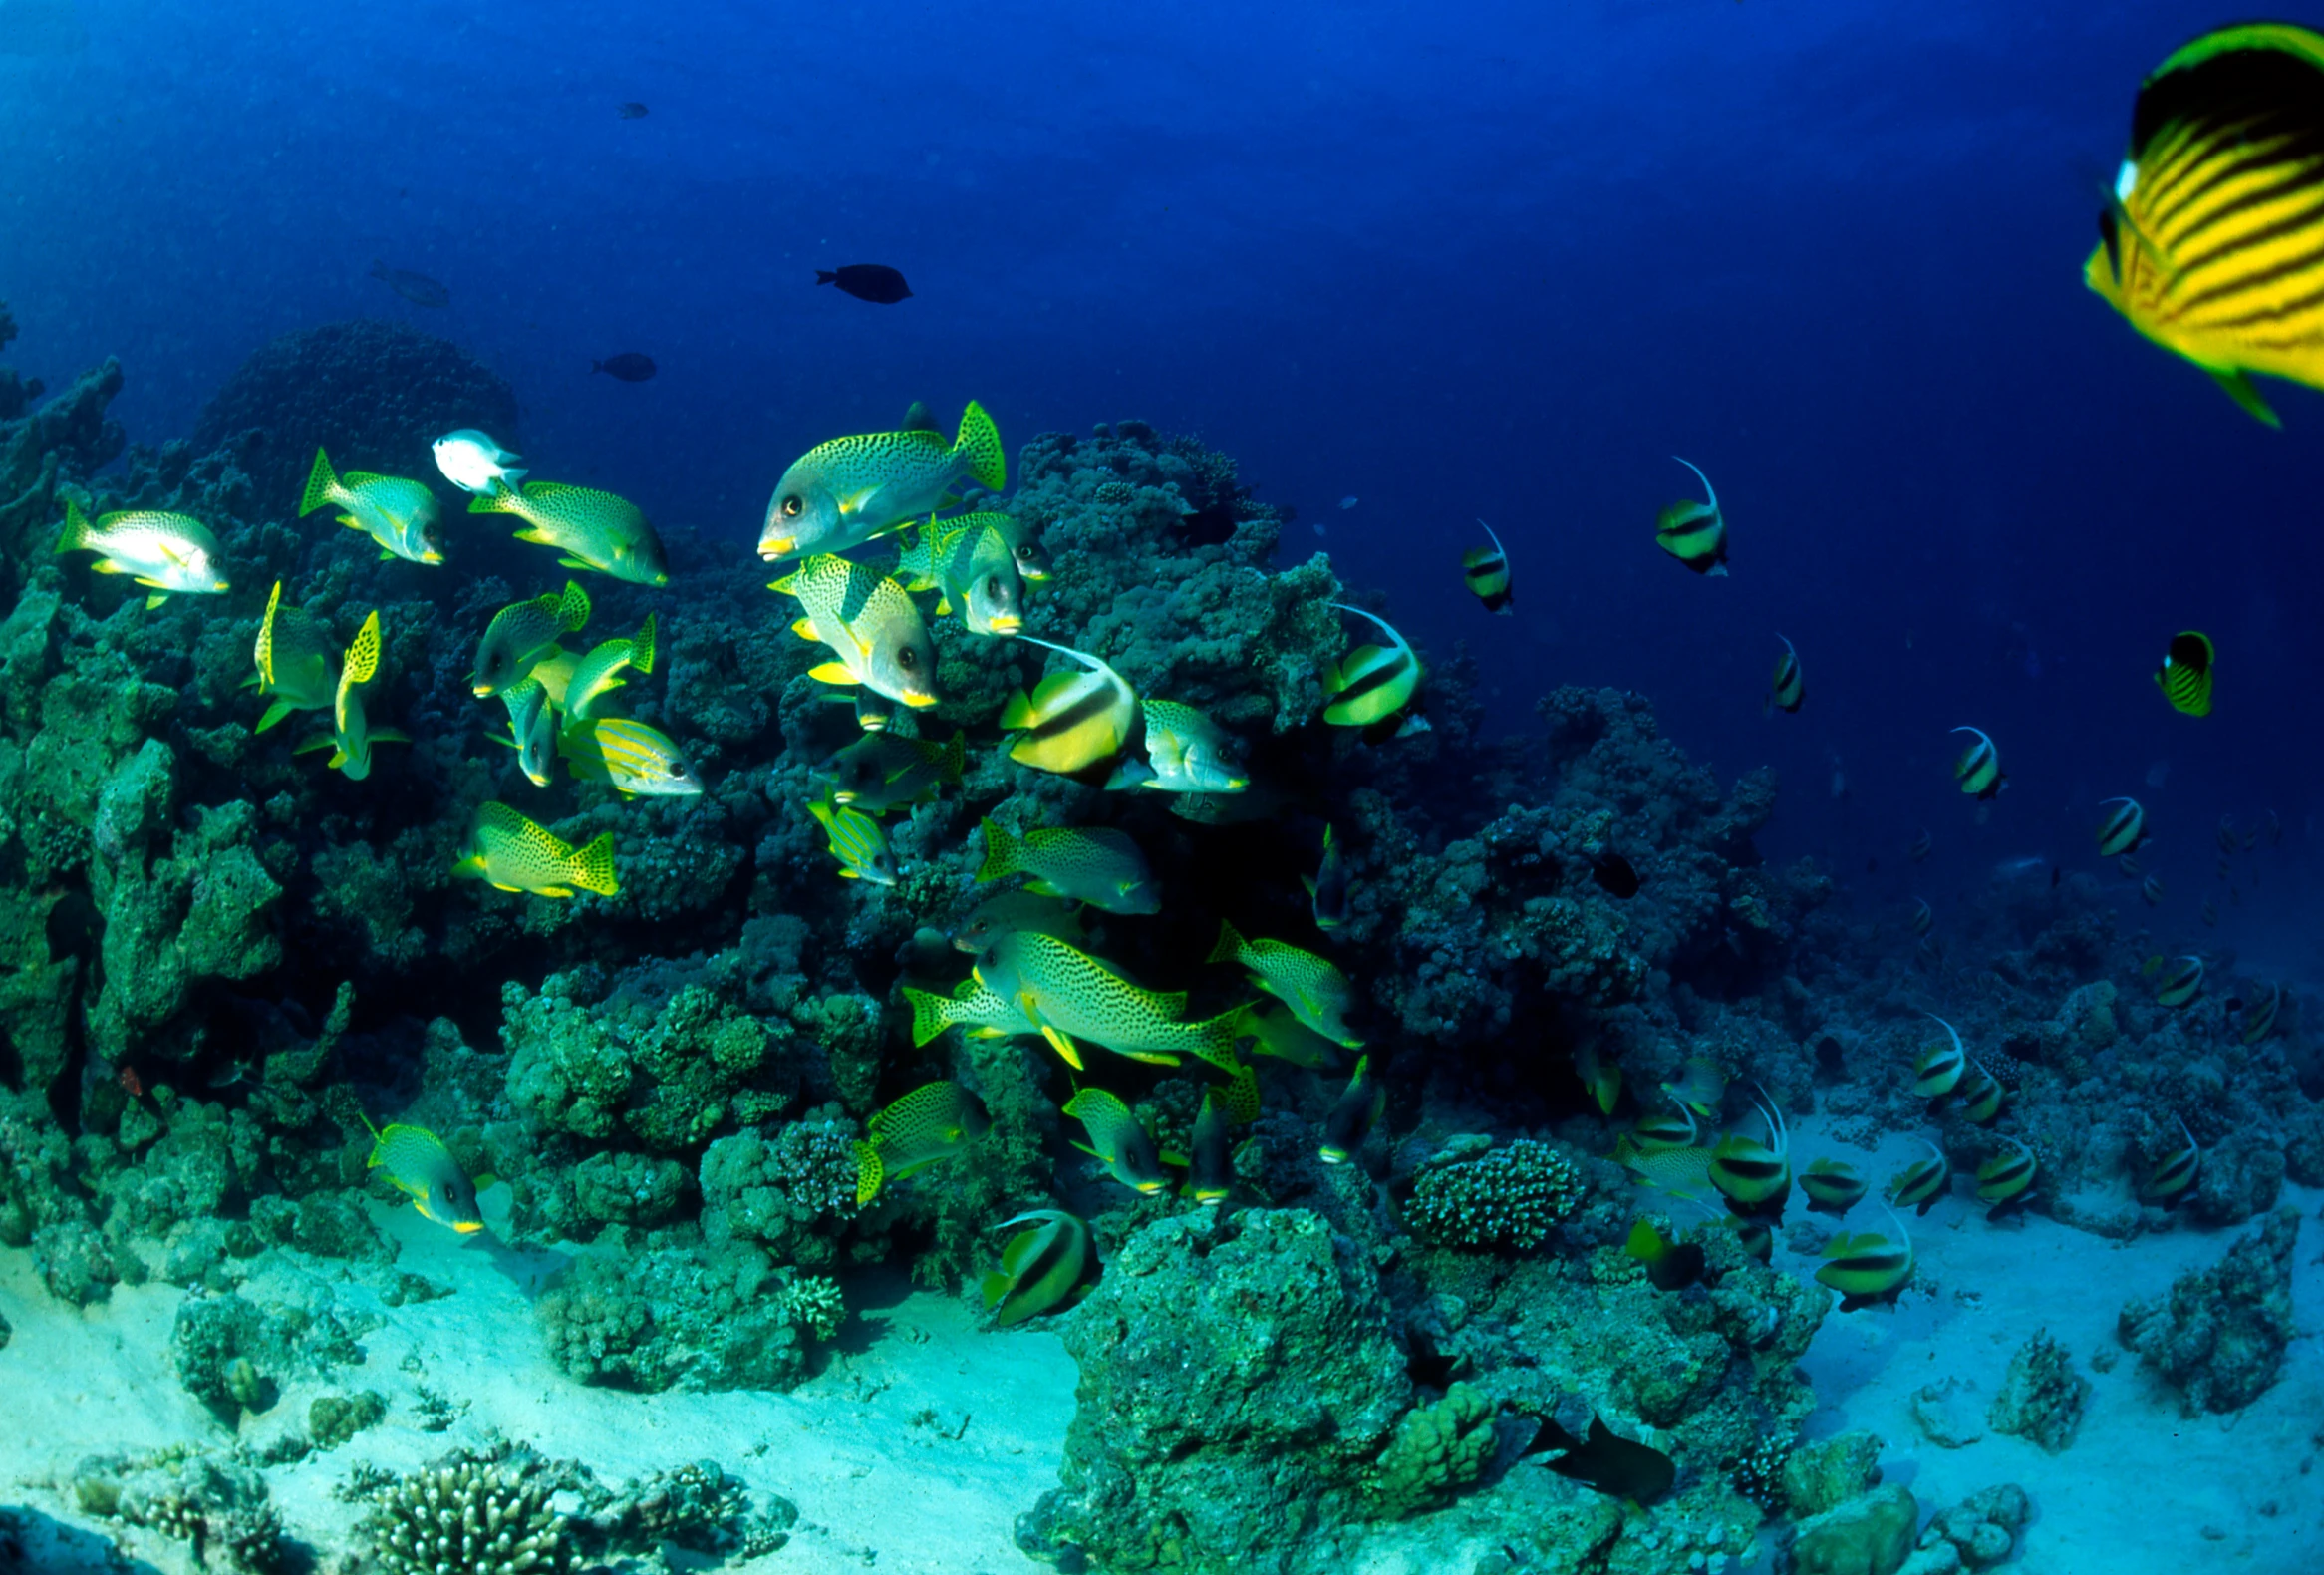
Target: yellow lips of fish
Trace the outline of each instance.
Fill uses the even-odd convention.
[[[436,565],[443,560],[435,535],[439,509],[434,494],[422,481],[358,472],[335,474],[324,449],[318,448],[299,510],[302,517],[322,507],[335,506],[345,510],[338,520],[343,526],[369,534],[381,549],[380,556]]]
[[[414,1208],[426,1218],[466,1235],[483,1229],[474,1186],[437,1136],[424,1127],[394,1123],[383,1130],[372,1125],[367,1114],[364,1119],[375,1139],[366,1169],[383,1169],[392,1185],[414,1199]]]
[[[935,647],[925,623],[903,586],[878,570],[827,553],[807,558],[795,571],[768,588],[798,599],[805,614],[792,627],[803,638],[820,642],[832,651],[835,659],[812,668],[809,675],[820,682],[842,686],[861,685],[911,708],[924,708],[938,703]]]
[[[956,441],[948,444],[937,432],[921,428],[837,438],[818,445],[788,467],[771,495],[757,548],[762,558],[772,562],[800,552],[837,554],[939,509],[953,498],[960,482],[967,479],[998,493],[1006,482],[1006,456],[997,426],[974,400],[965,409]]]

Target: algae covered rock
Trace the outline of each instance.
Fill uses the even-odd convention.
[[[804,1376],[804,1329],[819,1310],[820,1287],[794,1296],[794,1276],[751,1245],[732,1241],[713,1249],[657,1248],[632,1257],[609,1253],[586,1254],[560,1273],[535,1303],[535,1317],[548,1353],[561,1369],[578,1381],[645,1390],[787,1389]]]
[[[2298,1212],[2288,1205],[2273,1212],[2259,1230],[2237,1241],[2215,1267],[2179,1276],[2166,1297],[2136,1299],[2123,1307],[2118,1326],[2124,1344],[2139,1353],[2142,1365],[2181,1391],[2185,1415],[2241,1410],[2274,1383],[2294,1328],[2291,1301],[2292,1258],[2300,1223]]]
[[[1899,1484],[1887,1484],[1802,1523],[1792,1555],[1795,1575],[1894,1575],[1912,1551],[1918,1523],[1918,1506],[1912,1494]]]
[[[1440,1402],[1408,1412],[1377,1464],[1374,1491],[1382,1516],[1395,1518],[1440,1505],[1485,1473],[1497,1450],[1493,1409],[1475,1387],[1456,1382]]]
[[[362,1360],[358,1336],[378,1326],[376,1317],[343,1312],[328,1282],[278,1260],[262,1262],[241,1289],[227,1294],[194,1294],[179,1306],[170,1333],[170,1359],[186,1392],[225,1419],[249,1403],[253,1384],[299,1374],[313,1375]]]
[[[2092,1387],[2090,1380],[2075,1372],[2069,1352],[2045,1331],[2039,1331],[2012,1358],[2004,1384],[1988,1415],[1995,1430],[2028,1438],[2049,1453],[2062,1452],[2075,1438]]]
[[[2032,1506],[2027,1492],[2015,1483],[2005,1483],[1976,1492],[1960,1503],[1938,1511],[1919,1539],[1920,1557],[1949,1549],[1956,1566],[1979,1571],[2006,1563],[2013,1552],[2017,1534],[2031,1516]]]
[[[308,1435],[315,1449],[327,1450],[335,1448],[385,1419],[388,1407],[385,1399],[378,1391],[367,1389],[351,1395],[326,1395],[317,1397],[310,1403],[308,1415]]]
[[[273,1575],[285,1565],[282,1532],[263,1476],[246,1461],[227,1451],[203,1451],[180,1445],[150,1455],[116,1455],[87,1458],[75,1468],[71,1484],[75,1505],[88,1515],[137,1525],[191,1546],[195,1565],[253,1575]]]
[[[1161,1219],[1134,1233],[1111,1258],[1096,1289],[1062,1326],[1082,1376],[1060,1485],[1018,1522],[1019,1546],[1051,1558],[1075,1548],[1107,1568],[1245,1572],[1292,1569],[1301,1539],[1322,1525],[1359,1516],[1374,1465],[1413,1392],[1370,1263],[1315,1212],[1249,1210],[1222,1222],[1185,1216]]]
[[[639,993],[592,1004],[577,976],[551,975],[536,994],[512,982],[503,991],[504,1037],[511,1050],[506,1087],[511,1101],[542,1126],[599,1142],[625,1133],[659,1153],[693,1149],[737,1118],[759,1118],[786,1103],[788,1096],[743,1089],[767,1058],[772,1037],[758,1020],[724,1002],[709,987],[690,983],[660,1001]]]

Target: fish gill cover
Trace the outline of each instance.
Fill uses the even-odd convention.
[[[2009,1430],[2071,1441],[2093,1381],[2114,1416],[2239,1413],[2298,1392],[2293,1237],[2324,1171],[2312,963],[2315,627],[2293,600],[2323,567],[2297,442],[2324,420],[2301,323],[2266,354],[2184,307],[2208,270],[2264,296],[2283,241],[2166,201],[2174,170],[2208,166],[2220,108],[2273,130],[2241,192],[2254,213],[2313,183],[2312,37],[2152,3],[2037,28],[1999,5],[1875,19],[1829,4],[1416,17],[1389,5],[1055,17],[1014,2],[937,40],[867,14],[818,17],[816,73],[763,21],[689,8],[588,34],[523,4],[436,34],[388,11],[336,18],[333,106],[225,89],[295,76],[309,19],[267,2],[246,27],[0,0],[0,157],[14,194],[0,318],[0,1240],[18,1322],[162,1306],[124,1346],[202,1408],[181,1441],[140,1454],[125,1425],[58,1462],[60,1524],[265,1570],[298,1541],[397,1567],[430,1493],[508,1517],[537,1568],[679,1544],[748,1563],[783,1541],[810,1465],[785,1429],[749,1456],[714,1429],[622,1490],[525,1443],[564,1424],[479,1372],[394,1377],[362,1345],[478,1294],[445,1264],[534,1279],[488,1341],[522,1393],[791,1390],[816,1408],[862,1347],[887,1360],[891,1275],[955,1300],[961,1374],[1003,1342],[1055,1338],[1081,1370],[1075,1417],[952,1561],[1305,1573],[1374,1550],[1425,1567],[1714,1569],[1774,1519],[1805,1567],[1876,1567],[1918,1527],[1976,1563],[2045,1533],[1997,1463],[1876,1488],[1874,1426],[1959,1438],[1946,1391],[1884,1419],[1831,1332],[2057,1299],[2035,1252],[2107,1243],[2086,1316],[2010,1374]],[[846,559],[761,552],[797,473]],[[921,1142],[895,1123],[934,1088],[972,1113]],[[862,1535],[912,1554],[941,1532],[901,1510]],[[2031,1485],[2044,1517],[2072,1511],[2074,1457]],[[476,58],[547,59],[558,69],[460,84]],[[340,1500],[288,1487],[336,1448]]]

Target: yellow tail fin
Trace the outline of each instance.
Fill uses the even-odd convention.
[[[606,897],[617,895],[619,888],[614,859],[614,834],[609,831],[600,834],[575,852],[572,871],[568,877],[573,884]]]
[[[324,449],[319,447],[305,486],[300,512],[302,517],[330,503],[339,483]]]
[[[1006,455],[997,426],[981,405],[972,400],[964,412],[953,453],[967,461],[970,477],[996,494],[1005,488]]]

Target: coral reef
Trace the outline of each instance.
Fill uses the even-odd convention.
[[[1049,1557],[1074,1548],[1109,1568],[1289,1569],[1300,1537],[1360,1510],[1361,1495],[1374,1484],[1373,1462],[1411,1402],[1412,1388],[1370,1265],[1320,1216],[1307,1210],[1248,1211],[1228,1234],[1205,1220],[1180,1216],[1148,1224],[1118,1248],[1097,1288],[1066,1325],[1066,1341],[1083,1374],[1060,1485],[1019,1523],[1019,1545]]]
[[[550,1357],[576,1380],[643,1389],[788,1388],[804,1376],[804,1332],[831,1325],[825,1280],[800,1281],[748,1243],[730,1242],[715,1248],[657,1248],[636,1256],[587,1254],[561,1273],[535,1304],[535,1318]]]
[[[2236,1242],[2215,1267],[2182,1275],[2165,1297],[2134,1300],[2123,1308],[2118,1325],[2123,1344],[2139,1353],[2142,1365],[2180,1391],[2186,1415],[2237,1411],[2250,1404],[2275,1382],[2294,1329],[2290,1294],[2293,1253],[2301,1224],[2297,1210],[2287,1206],[2270,1215],[2260,1228]]]
[[[282,1532],[263,1477],[251,1464],[229,1452],[179,1448],[143,1455],[119,1455],[86,1459],[74,1470],[70,1484],[74,1501],[83,1512],[103,1519],[117,1519],[188,1544],[197,1562],[248,1575],[275,1575],[287,1566]]]
[[[1019,1545],[1066,1568],[1336,1571],[1365,1538],[1468,1536],[1509,1562],[1650,1574],[1714,1562],[1784,1516],[1801,1570],[1984,1567],[2007,1557],[2028,1507],[2005,1488],[1942,1511],[1915,1553],[1911,1495],[1880,1484],[1869,1435],[1800,1441],[1816,1402],[1797,1365],[1833,1301],[1810,1277],[1823,1234],[1795,1223],[1763,1263],[1732,1228],[1654,1218],[1702,1261],[1661,1284],[1625,1247],[1640,1201],[1610,1154],[1692,1060],[1717,1070],[1701,1138],[1821,1111],[1836,1139],[1924,1132],[1962,1174],[2021,1145],[2039,1167],[2027,1207],[2112,1237],[2268,1217],[2220,1266],[2123,1312],[2123,1340],[2199,1410],[2235,1410],[2266,1389],[2289,1336],[2287,1182],[2324,1182],[2312,1042],[2295,1026],[2247,1040],[2218,999],[2167,1011],[2141,970],[2155,948],[2082,878],[1994,884],[1928,938],[1858,910],[1816,862],[1770,867],[1753,843],[1777,801],[1770,772],[1723,784],[1664,738],[1648,698],[1612,689],[1555,688],[1523,737],[1488,740],[1468,658],[1422,650],[1424,732],[1326,726],[1319,672],[1351,643],[1339,603],[1386,608],[1317,555],[1301,563],[1226,457],[1133,420],[1030,441],[1001,506],[1050,575],[1025,589],[1025,632],[1104,660],[1141,694],[1199,708],[1253,778],[1243,794],[1134,793],[1020,767],[992,743],[1001,704],[1052,665],[1041,649],[932,622],[942,703],[889,724],[895,738],[971,737],[960,781],[885,816],[897,881],[841,881],[806,805],[828,786],[816,767],[862,735],[746,553],[673,532],[669,588],[593,580],[590,641],[659,619],[660,657],[622,699],[683,751],[706,790],[625,800],[603,783],[529,783],[465,680],[494,612],[564,581],[539,550],[473,532],[442,567],[379,561],[365,538],[295,513],[311,455],[437,484],[427,441],[460,425],[515,443],[513,391],[455,347],[388,324],[335,324],[264,346],[215,398],[192,442],[135,449],[107,411],[125,376],[111,363],[44,397],[0,373],[0,1240],[75,1307],[148,1280],[182,1288],[168,1349],[185,1390],[231,1424],[358,1358],[371,1314],[438,1296],[373,1221],[405,1195],[370,1165],[376,1125],[425,1127],[467,1179],[499,1178],[492,1234],[571,1257],[505,1339],[536,1339],[570,1380],[646,1391],[791,1387],[843,1336],[862,1266],[963,1290],[994,1268],[1004,1220],[1047,1208],[1088,1220],[1094,1285],[1052,1321],[1081,1369],[1062,1482],[1021,1517]],[[1164,873],[1161,912],[1079,916],[1089,951],[1204,1017],[1247,1001],[1245,977],[1205,961],[1221,922],[1331,958],[1385,1109],[1348,1164],[1324,1164],[1316,1138],[1348,1076],[1337,1047],[1246,1036],[1249,1079],[1084,1050],[1078,1076],[1035,1034],[914,1036],[902,987],[949,993],[972,966],[952,938],[984,900],[977,824],[1121,831]],[[383,1568],[561,1568],[574,1559],[748,1554],[778,1545],[795,1510],[749,1511],[737,1481],[707,1460],[610,1489],[576,1465],[507,1450],[446,1459],[376,1497],[369,1536]],[[413,740],[355,784],[256,726],[251,649],[272,583],[338,652],[377,609],[385,638],[370,714]],[[234,590],[157,605],[50,550],[64,504],[187,510],[217,534]],[[266,1563],[271,1521],[235,1457],[93,1466],[84,1508]],[[1234,1108],[1230,1195],[1215,1209],[1090,1172],[1057,1109],[1082,1082],[1118,1094],[1168,1154],[1188,1153],[1206,1090]],[[518,803],[561,839],[614,835],[620,890],[553,902],[452,879],[464,828],[484,801]],[[1990,1410],[1965,1379],[1921,1391],[1913,1415],[1941,1447],[1998,1429],[2066,1448],[2089,1387],[2046,1337],[2018,1353]],[[1528,1452],[1548,1421],[1584,1431],[1592,1419],[1670,1458],[1677,1485],[1634,1516]],[[971,1091],[990,1124],[920,1167],[859,1187],[876,1112],[938,1079]],[[1997,1112],[1912,1092],[1927,1013],[1943,1013],[2002,1087]],[[310,1399],[301,1446],[360,1455],[383,1403],[367,1390]],[[1306,894],[1328,831],[1348,888],[1346,920],[1323,932]],[[2191,1141],[2200,1164],[2174,1206],[2143,1183]],[[460,1406],[436,1394],[416,1424],[453,1427]]]

